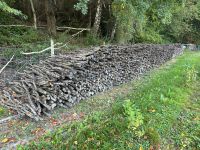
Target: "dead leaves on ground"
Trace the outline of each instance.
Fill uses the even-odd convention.
[[[36,128],[36,129],[31,131],[32,134],[36,136],[41,136],[45,134],[46,132],[46,130],[42,128]]]
[[[14,137],[8,137],[10,138],[5,138],[0,141],[0,148],[4,147],[2,146],[8,143],[12,143],[17,141],[18,140]]]

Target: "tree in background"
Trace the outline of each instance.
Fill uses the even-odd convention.
[[[126,43],[133,39],[133,37],[135,33],[140,31],[144,27],[146,20],[145,12],[146,12],[149,7],[149,3],[148,1],[138,0],[115,0],[112,2],[112,6],[113,14],[116,19],[116,24],[117,28],[116,33],[116,38],[117,42],[122,43]]]
[[[33,17],[35,27],[41,23],[45,25],[46,19],[49,32],[52,35],[56,35],[56,24],[59,26],[68,26],[86,28],[89,26],[91,29],[92,38],[105,37],[109,40],[113,39],[118,43],[126,43],[130,42],[135,43],[167,43],[172,42],[195,43],[199,43],[200,35],[199,36],[200,12],[200,0],[152,0],[154,1],[146,0],[97,0],[93,1],[89,0],[48,0],[41,1],[37,0],[20,0],[19,2],[13,3],[14,0],[7,0],[6,3],[4,1],[0,1],[0,8],[4,14],[9,12],[17,15],[21,15],[21,10],[31,18]],[[9,24],[5,17],[1,21],[1,23]],[[13,6],[15,9],[10,8],[9,6]],[[45,15],[43,9],[46,8]],[[13,5],[10,5],[11,1]],[[34,1],[34,7],[32,7]],[[37,14],[37,20],[35,19]]]
[[[167,35],[171,40],[172,38],[172,42],[192,43],[196,43],[199,44],[200,42],[200,1],[198,0],[187,0],[182,6],[176,7],[178,8],[176,12],[173,14],[172,23],[170,24],[166,27]]]
[[[47,26],[48,32],[51,37],[55,37],[56,35],[56,24],[55,11],[55,7],[54,7],[55,5],[54,0],[46,0],[44,1],[45,5],[45,9],[47,22]]]
[[[35,10],[33,0],[30,0],[31,8],[33,15],[34,28],[37,29],[37,19]]]
[[[97,36],[100,26],[101,20],[102,10],[103,0],[97,0],[96,3],[96,10],[93,26],[91,32],[94,35],[92,36]],[[82,13],[82,14],[86,15],[88,11],[88,4],[89,0],[79,0],[79,2],[74,6],[76,10],[80,10]]]

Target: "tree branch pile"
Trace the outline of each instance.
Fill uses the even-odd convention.
[[[40,61],[39,65],[30,65],[23,72],[18,75],[18,79],[10,83],[10,85],[0,93],[0,104],[17,111],[21,115],[25,115],[36,120],[40,120],[42,115],[47,113],[58,106],[66,108],[70,108],[81,100],[85,99],[99,92],[102,92],[113,87],[129,81],[139,76],[153,68],[157,67],[176,56],[182,54],[182,50],[181,45],[177,44],[173,45],[149,45],[138,44],[134,45],[125,45],[119,46],[119,45],[96,47],[98,48],[85,49],[63,55],[59,55],[49,59]]]

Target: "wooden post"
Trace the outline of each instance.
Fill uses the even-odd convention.
[[[51,57],[54,57],[55,53],[54,46],[54,41],[52,37],[51,38],[50,40],[51,44]]]

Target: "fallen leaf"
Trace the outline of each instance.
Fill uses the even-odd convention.
[[[97,146],[101,146],[99,145],[101,144],[99,140],[97,143]]]
[[[151,145],[149,150],[154,150],[154,147]]]
[[[8,138],[4,138],[1,142],[4,143],[6,143],[10,140]]]
[[[131,143],[127,143],[129,148],[132,148],[133,146],[133,144]]]
[[[88,138],[87,141],[89,142],[94,140],[94,138]]]
[[[1,142],[2,143],[15,142],[16,140],[16,138],[12,137],[8,138],[4,138]]]
[[[142,148],[141,144],[139,150],[143,150],[143,146]]]
[[[199,121],[200,119],[199,117],[196,117],[192,119],[195,121]]]
[[[157,110],[153,109],[150,109],[147,111],[151,112],[155,112]]]
[[[144,139],[147,139],[149,137],[145,136],[144,135]]]
[[[79,114],[80,118],[83,118],[85,114],[82,112]]]
[[[74,144],[77,145],[79,143],[76,141],[74,141]]]
[[[46,130],[42,128],[36,128],[35,130],[31,131],[31,133],[37,136],[40,136],[44,134],[45,132],[46,134]]]
[[[16,140],[16,138],[15,137],[12,137],[8,138],[8,141],[11,142],[15,142]]]
[[[54,127],[55,126],[59,124],[59,121],[53,118],[51,119],[51,123]]]

